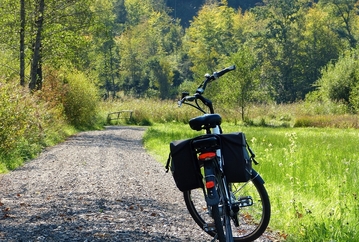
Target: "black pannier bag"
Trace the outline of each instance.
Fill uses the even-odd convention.
[[[247,144],[244,133],[239,132],[239,133],[220,134],[221,146],[221,153],[223,161],[224,167],[224,172],[226,176],[228,182],[247,182],[251,178],[252,170],[252,161],[247,149]]]
[[[177,187],[181,191],[185,191],[203,187],[202,175],[200,171],[196,153],[192,147],[192,138],[187,140],[182,140],[174,141],[170,143],[170,156],[166,166],[167,170],[168,170],[170,159],[172,159],[170,168]]]

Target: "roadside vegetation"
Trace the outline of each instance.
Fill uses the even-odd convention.
[[[0,83],[0,102],[1,100],[0,112],[0,174],[16,168],[21,165],[25,161],[35,157],[44,148],[56,144],[65,140],[65,138],[81,130],[90,129],[98,129],[103,127],[105,120],[99,115],[99,100],[97,90],[85,77],[75,73],[69,72],[63,72],[60,77],[58,72],[53,71],[47,82],[43,84],[43,90],[33,93],[14,82]],[[66,85],[59,85],[57,78],[62,78]]]

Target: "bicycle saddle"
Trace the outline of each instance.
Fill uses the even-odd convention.
[[[221,116],[218,114],[204,114],[204,115],[193,118],[189,121],[189,124],[192,129],[195,130],[199,131],[203,129],[215,128],[216,126],[221,124]]]

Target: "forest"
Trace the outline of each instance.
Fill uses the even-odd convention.
[[[58,141],[66,131],[64,125],[78,128],[93,127],[99,123],[98,104],[101,100],[149,99],[154,100],[176,100],[182,91],[194,91],[205,75],[234,64],[238,68],[217,82],[213,82],[208,89],[207,96],[226,108],[241,107],[242,113],[248,104],[291,104],[305,101],[320,104],[325,115],[335,112],[354,114],[359,110],[359,75],[358,47],[359,29],[358,2],[354,0],[282,0],[244,1],[208,0],[198,1],[178,0],[172,1],[154,0],[30,0],[0,0],[0,25],[2,33],[0,37],[0,172],[2,163],[8,170],[13,166],[6,163],[13,156],[27,159],[42,147]]]
[[[320,1],[298,0],[291,1],[281,0],[268,0],[255,4],[251,1],[244,1],[246,9],[231,7],[235,1],[223,1],[207,0],[199,7],[197,1],[156,1],[152,0],[60,1],[43,0],[31,1],[22,0],[15,3],[8,0],[1,0],[1,26],[3,34],[0,38],[0,43],[2,54],[0,59],[1,83],[17,79],[22,86],[28,86],[30,90],[41,90],[54,71],[59,73],[71,69],[84,75],[99,88],[104,98],[116,97],[120,94],[141,97],[168,99],[173,98],[183,89],[208,72],[212,72],[232,63],[237,65],[239,71],[227,80],[242,91],[233,93],[228,83],[218,87],[222,94],[218,94],[240,102],[239,94],[244,92],[246,101],[287,103],[303,100],[309,94],[313,98],[346,103],[354,112],[358,107],[358,89],[356,52],[359,32],[358,25],[358,3],[353,0],[324,0]],[[172,2],[197,9],[187,28],[181,25],[181,19],[173,17],[179,7]]]

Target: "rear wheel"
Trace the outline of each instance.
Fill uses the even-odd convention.
[[[228,231],[228,224],[230,221],[230,226],[234,241],[253,241],[262,235],[268,226],[270,218],[270,201],[262,179],[258,174],[258,173],[253,170],[252,179],[245,183],[231,183],[229,186],[234,206],[238,206],[238,212],[229,215],[226,211],[223,211],[223,204],[219,203],[219,214],[222,219],[220,219],[224,224],[225,231]],[[220,237],[220,234],[217,235],[218,221],[216,227],[213,211],[208,211],[213,208],[208,209],[206,203],[202,189],[196,189],[184,192],[184,198],[187,208],[195,222],[205,231],[212,236],[216,236]]]

